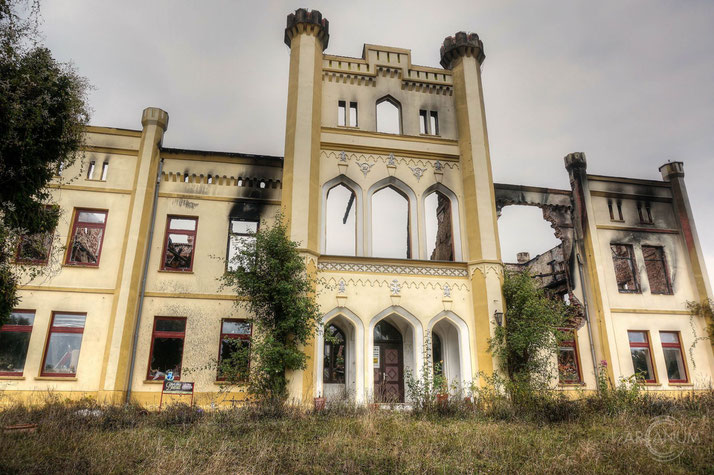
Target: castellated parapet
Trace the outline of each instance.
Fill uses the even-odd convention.
[[[287,25],[285,30],[284,41],[286,45],[290,47],[292,38],[298,33],[305,31],[315,34],[321,41],[323,51],[327,48],[329,41],[329,21],[317,10],[310,11],[301,7],[293,13],[289,14],[287,18]]]
[[[440,49],[441,59],[440,63],[444,69],[451,69],[453,63],[457,58],[465,56],[474,56],[481,65],[485,58],[483,43],[476,33],[468,33],[461,31],[452,36],[445,38]]]

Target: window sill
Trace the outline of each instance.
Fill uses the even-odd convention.
[[[0,380],[23,380],[27,379],[23,376],[21,375],[0,375]]]
[[[625,223],[625,220],[614,219],[610,219],[610,222],[617,223]]]
[[[676,383],[670,382],[669,384],[670,386],[681,387],[692,387],[694,386],[693,383],[685,382],[687,383]]]
[[[359,126],[351,126],[341,125],[337,125],[337,128],[342,129],[359,130]]]
[[[649,387],[662,387],[662,384],[660,383],[656,383],[657,382],[653,383],[643,383],[644,386]]]
[[[432,138],[441,138],[441,135],[439,134],[427,134],[421,133],[420,132],[419,137]]]
[[[191,270],[189,271],[176,270],[160,269],[157,271],[161,273],[180,274],[193,274],[195,273]]]
[[[75,376],[37,376],[33,378],[35,379],[33,380],[47,381],[78,381],[78,378]]]
[[[143,380],[144,384],[161,384],[163,385],[164,380]]]
[[[213,382],[213,383],[218,386],[234,386],[239,388],[243,388],[247,387],[248,383],[246,382],[242,382],[234,384],[228,383],[230,382],[217,380]]]
[[[75,268],[81,268],[96,269],[100,268],[98,264],[94,265],[88,264],[76,264],[66,263],[62,265],[62,267]]]
[[[558,383],[559,387],[564,388],[571,388],[584,387],[586,383],[582,382],[578,382],[580,383]]]
[[[48,263],[48,261],[30,261],[16,260],[12,263],[16,265],[27,266],[46,266]]]

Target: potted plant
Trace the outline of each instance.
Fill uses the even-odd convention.
[[[323,396],[318,395],[318,396],[314,398],[314,409],[317,413],[317,411],[321,411],[325,409],[326,401],[325,397]]]

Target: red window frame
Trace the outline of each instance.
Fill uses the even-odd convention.
[[[147,380],[153,380],[151,373],[151,365],[153,358],[154,350],[154,346],[156,338],[168,338],[181,339],[182,345],[181,361],[179,367],[179,372],[178,376],[174,375],[174,380],[179,381],[181,380],[182,367],[183,363],[183,350],[185,346],[186,323],[187,317],[175,317],[155,316],[153,324],[151,344],[147,369]],[[160,320],[184,320],[184,332],[172,331],[156,331],[156,323]],[[162,377],[155,380],[162,381],[166,378]]]
[[[106,226],[108,218],[108,210],[104,209],[78,208],[75,208],[71,233],[66,253],[65,264],[66,265],[81,267],[98,267],[100,262],[101,256],[103,249],[103,241],[106,234]],[[102,229],[101,239],[99,241],[99,251],[97,255],[96,263],[90,263],[75,261],[71,261],[72,251],[73,245],[78,227],[82,227]],[[79,217],[81,212],[99,213],[103,213],[105,218],[103,223],[95,223],[79,222]]]
[[[661,335],[660,337],[660,341],[663,348],[675,348],[679,349],[682,360],[682,364],[684,371],[685,379],[679,379],[677,380],[669,379],[669,372],[668,375],[668,381],[671,383],[686,383],[689,381],[688,376],[688,369],[686,363],[685,355],[684,355],[681,343],[681,335],[679,331],[672,330],[668,331],[660,331],[660,335],[664,333],[676,334],[678,343],[666,343],[661,341]]]
[[[22,235],[19,240],[15,254],[15,262],[19,264],[41,265],[45,265],[49,262],[49,258],[51,254],[54,234],[54,230],[30,235]],[[46,251],[44,259],[28,259],[22,258],[21,253],[23,243],[28,239],[42,234],[43,239],[50,241]]]
[[[630,348],[647,348],[649,351],[650,365],[652,369],[652,373],[653,379],[645,379],[645,383],[656,383],[657,381],[656,367],[655,367],[653,358],[652,349],[650,344],[651,340],[650,338],[649,331],[645,330],[628,330],[628,340]],[[641,333],[645,335],[646,342],[632,342],[629,337],[629,333]]]
[[[251,321],[244,319],[227,318],[221,320],[220,335],[218,351],[218,364],[220,365],[221,361],[221,357],[222,343],[224,339],[239,339],[244,341],[248,341],[249,346],[252,339],[252,334],[253,326]],[[223,324],[226,322],[239,322],[248,323],[250,326],[250,334],[245,334],[223,333]],[[220,377],[217,373],[216,381],[224,381],[227,379],[224,377]],[[248,362],[248,370],[250,370],[250,359]]]
[[[572,328],[559,328],[559,331],[572,337],[572,339],[568,340],[563,340],[559,343],[559,347],[569,347],[573,348],[575,363],[577,367],[577,379],[571,380],[560,380],[560,372],[559,375],[559,382],[563,384],[580,384],[583,380],[582,376],[580,359],[576,339],[576,330]]]
[[[193,270],[194,259],[196,251],[198,220],[198,216],[171,215],[167,215],[161,265],[160,269],[163,271],[172,272],[192,272]],[[166,267],[166,259],[168,251],[168,242],[169,234],[182,234],[193,237],[193,245],[191,255],[190,266],[186,269],[181,269]],[[173,219],[180,219],[193,220],[195,223],[195,228],[193,231],[189,230],[174,230],[170,228],[172,218]]]
[[[34,325],[34,318],[33,321],[33,325],[15,325],[5,324],[0,327],[0,333],[31,333]],[[24,368],[23,371],[0,371],[0,376],[22,376],[24,372]],[[36,311],[27,309],[13,309],[11,313],[31,313],[36,316]],[[25,355],[25,361],[27,358],[27,351]]]
[[[85,327],[87,313],[77,312],[53,311],[51,317],[50,327],[46,339],[40,371],[41,371],[40,376],[45,377],[76,377],[76,373],[67,373],[45,372],[45,365],[51,337],[53,333],[59,333],[82,334],[84,333],[84,327],[80,328],[66,327],[55,327],[54,324],[56,314],[67,315],[83,315],[85,318]]]

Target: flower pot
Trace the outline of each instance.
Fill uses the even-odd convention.
[[[437,402],[440,404],[444,404],[449,401],[448,400],[449,395],[448,394],[437,394]]]
[[[326,401],[324,397],[315,397],[314,400],[314,410],[317,411],[321,411],[325,409],[325,407]]]

